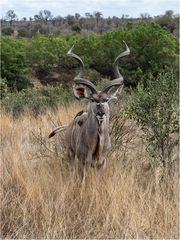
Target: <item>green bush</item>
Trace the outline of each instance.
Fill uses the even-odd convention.
[[[23,39],[13,39],[9,37],[2,37],[1,40],[1,76],[6,79],[8,88],[13,92],[14,91],[19,91],[30,86],[30,82],[28,79],[28,70],[29,72],[27,60],[26,49],[28,43],[27,42],[22,40]]]
[[[26,38],[30,37],[30,33],[31,34],[27,29],[23,28],[22,28],[18,30],[18,36],[21,37],[28,37]]]
[[[142,78],[144,86],[146,85],[147,77],[150,73],[154,76],[157,76],[159,71],[170,66],[178,66],[178,40],[170,33],[162,29],[159,25],[148,23],[141,23],[131,27],[115,29],[102,35],[92,34],[86,37],[82,37],[74,33],[68,34],[64,36],[56,36],[52,35],[44,36],[41,34],[37,34],[29,41],[21,39],[13,39],[9,37],[2,37],[1,41],[2,49],[2,78],[6,78],[10,91],[19,91],[28,87],[30,82],[27,74],[32,70],[41,81],[52,72],[62,73],[74,69],[75,75],[79,68],[79,64],[75,59],[67,57],[67,52],[73,44],[74,46],[73,52],[80,56],[84,62],[86,69],[90,71],[85,71],[86,74],[93,78],[94,82],[98,81],[99,77],[106,78],[114,78],[113,70],[112,66],[115,58],[120,52],[124,51],[124,47],[123,40],[125,40],[130,48],[131,54],[120,61],[119,67],[127,85],[131,84],[136,85]]]
[[[83,38],[78,41],[74,51],[84,59],[85,64],[101,73],[102,75],[114,77],[113,72],[113,67],[112,67],[115,57],[124,50],[123,40],[127,43],[130,49],[131,53],[130,55],[122,59],[119,64],[121,72],[124,77],[126,82],[138,82],[145,75],[151,73],[155,76],[158,74],[159,70],[163,69],[168,66],[169,67],[176,64],[178,67],[178,39],[176,38],[170,33],[163,29],[159,25],[148,23],[141,23],[131,28],[119,28],[106,33],[102,35],[93,34],[85,38]],[[146,78],[144,78],[144,83],[146,82]]]
[[[45,111],[49,108],[56,109],[59,103],[64,104],[71,102],[70,101],[75,98],[73,98],[71,93],[66,90],[61,86],[56,87],[48,86],[47,87],[43,87],[40,91],[37,91],[33,89],[25,89],[21,91],[13,93],[7,93],[4,97],[1,102],[2,109],[7,112],[11,113],[14,117],[18,117],[22,113],[26,111],[30,111],[31,112],[36,116],[43,113]]]
[[[79,24],[74,24],[71,29],[73,29],[71,30],[77,33],[80,33],[81,31],[81,26],[80,28]]]
[[[138,87],[134,94],[130,96],[130,99],[128,105],[128,113],[138,124],[141,128],[143,132],[143,137],[147,145],[147,149],[150,154],[153,158],[153,163],[158,164],[162,163],[164,166],[172,162],[172,153],[174,148],[178,143],[178,75],[172,70],[168,72],[163,71],[155,78],[151,75],[148,79],[148,85],[145,89],[141,83]]]
[[[91,69],[87,69],[85,72],[85,77],[91,81],[92,82],[97,84],[98,83],[102,80],[102,77],[100,73],[95,70]]]
[[[51,72],[53,68],[58,67],[62,67],[66,64],[65,63],[66,54],[69,48],[69,46],[67,42],[64,37],[57,37],[53,35],[45,36],[44,36],[40,34],[36,34],[38,35],[34,36],[30,44],[29,45],[27,52],[29,60],[29,64],[32,66],[36,65],[37,69],[44,72],[44,74],[47,74]]]

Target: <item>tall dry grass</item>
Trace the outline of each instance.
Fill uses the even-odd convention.
[[[49,112],[36,118],[27,113],[14,121],[10,115],[1,114],[1,134],[2,160],[1,185],[2,189],[1,202],[1,232],[2,238],[11,239],[61,239],[65,238],[74,239],[114,238],[123,239],[179,239],[178,192],[178,171],[177,167],[163,173],[163,177],[158,185],[155,178],[154,171],[149,167],[147,154],[139,136],[139,129],[127,121],[121,128],[122,140],[122,146],[116,146],[115,142],[107,158],[107,167],[101,179],[97,180],[93,169],[89,170],[85,185],[82,185],[76,171],[69,168],[62,149],[60,140],[58,136],[51,140],[48,139],[48,134],[56,124],[67,124],[82,107],[76,104],[68,108],[61,107],[57,113]]]

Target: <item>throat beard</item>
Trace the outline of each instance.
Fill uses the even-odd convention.
[[[101,126],[104,122],[105,124],[106,119],[105,115],[104,117],[96,117],[98,124],[98,126]]]
[[[105,124],[104,119],[99,119],[97,120],[98,124],[98,132],[100,136],[102,135],[104,128],[104,122]]]
[[[102,158],[103,148],[104,150],[105,138],[105,123],[104,119],[102,119],[100,120],[99,118],[98,123],[98,136],[97,151],[96,150],[97,156],[96,154],[97,158],[97,167],[100,167],[102,163],[105,160]]]

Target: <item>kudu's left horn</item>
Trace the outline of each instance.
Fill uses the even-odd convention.
[[[125,45],[126,50],[118,55],[115,59],[113,66],[114,73],[115,77],[115,79],[111,81],[111,83],[106,87],[105,88],[103,91],[104,93],[105,91],[105,93],[109,91],[109,89],[113,86],[120,86],[124,84],[124,82],[123,84],[124,80],[120,72],[119,71],[118,62],[119,64],[119,59],[130,54],[130,51],[126,43],[124,42],[126,41],[123,41]]]

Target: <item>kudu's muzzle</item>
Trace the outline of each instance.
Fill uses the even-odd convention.
[[[105,111],[104,106],[103,104],[97,104],[97,109],[96,118],[99,120],[103,120],[104,119],[106,115]]]

